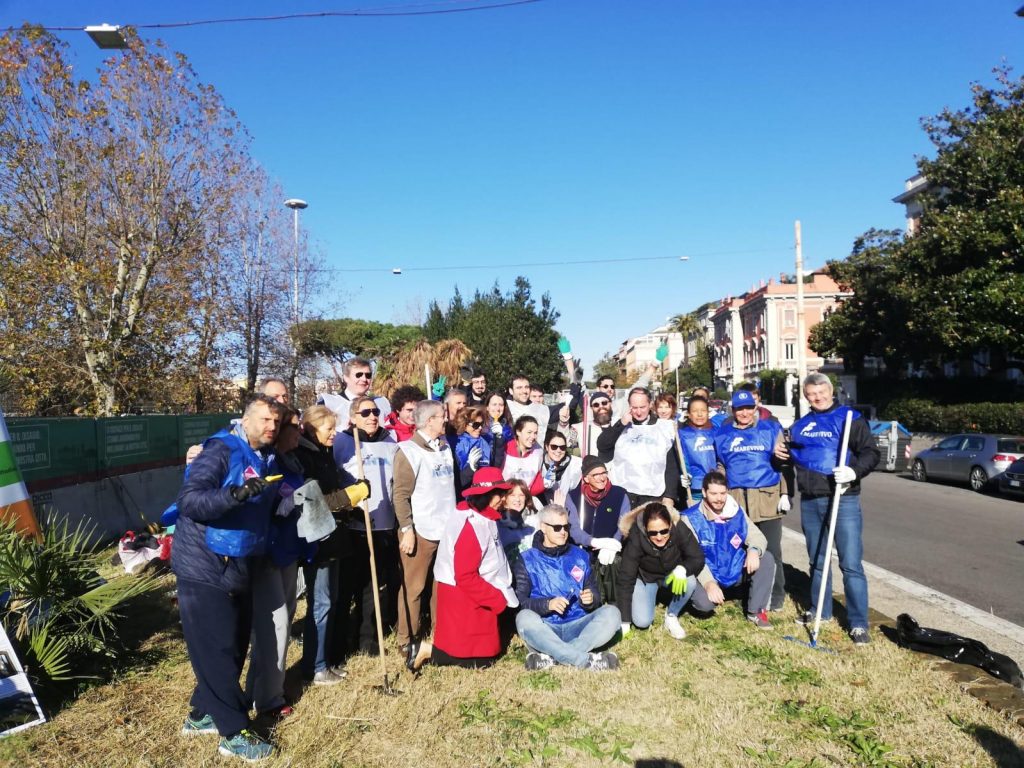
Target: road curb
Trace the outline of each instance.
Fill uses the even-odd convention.
[[[961,619],[995,633],[1015,643],[1024,644],[1024,628],[971,606],[950,596],[865,561],[864,568],[869,580],[883,583],[907,594],[912,601],[953,613]],[[932,667],[951,676],[960,688],[992,709],[1024,728],[1024,691],[996,678],[974,666],[956,663],[932,655],[905,649],[932,662]],[[874,608],[869,608],[869,624],[877,631],[884,627],[888,632],[882,633],[888,638],[896,633],[897,624],[896,619]],[[799,545],[801,552],[805,552],[803,535],[783,527],[783,539],[791,545]],[[786,564],[807,573],[808,567],[796,565],[788,559]],[[841,584],[841,574],[833,572],[833,585]],[[833,598],[845,603],[842,592],[834,592]]]

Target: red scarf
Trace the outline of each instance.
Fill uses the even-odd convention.
[[[411,439],[416,429],[415,425],[408,425],[398,420],[398,416],[396,412],[392,412],[385,418],[385,427],[393,432],[397,441],[400,442]]]
[[[612,486],[610,482],[605,487],[603,491],[596,492],[586,483],[581,483],[582,492],[586,500],[591,506],[595,507],[599,506],[604,499],[608,494]]]

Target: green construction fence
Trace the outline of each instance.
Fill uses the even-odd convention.
[[[14,456],[28,488],[32,492],[97,480],[110,476],[184,463],[184,456],[189,446],[200,443],[239,416],[231,413],[218,414],[134,416],[103,418],[7,418]]]

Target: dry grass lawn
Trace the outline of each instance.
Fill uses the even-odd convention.
[[[378,658],[361,656],[350,661],[348,681],[335,687],[307,689],[298,700],[295,714],[271,733],[281,751],[266,765],[425,768],[432,766],[788,766],[1020,766],[1024,731],[961,691],[948,676],[932,670],[930,661],[897,648],[877,633],[871,647],[856,650],[835,626],[825,628],[821,644],[837,651],[829,655],[783,639],[783,634],[799,634],[792,608],[774,616],[775,632],[759,631],[747,623],[734,605],[719,616],[704,623],[684,618],[690,637],[679,643],[663,632],[658,618],[652,631],[631,633],[618,647],[623,669],[608,673],[588,673],[562,668],[530,674],[521,668],[525,652],[517,639],[495,669],[480,671],[428,668],[417,681],[402,673],[397,697],[383,697],[373,688],[381,682]],[[160,598],[132,662],[111,682],[89,689],[43,726],[0,742],[0,764],[7,766],[206,766],[235,764],[216,754],[216,737],[179,737],[193,680],[173,611]],[[401,666],[393,652],[388,665],[394,674]]]

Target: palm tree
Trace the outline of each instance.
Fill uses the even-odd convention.
[[[378,361],[379,366],[374,382],[375,392],[388,397],[396,388],[405,384],[418,383],[424,372],[425,365],[429,365],[432,377],[436,380],[439,376],[445,376],[450,384],[458,384],[461,365],[472,357],[472,350],[461,341],[453,339],[443,339],[432,345],[423,338],[416,341],[405,344],[387,358]],[[425,392],[429,398],[430,391],[425,389]]]

